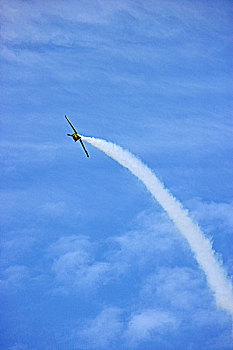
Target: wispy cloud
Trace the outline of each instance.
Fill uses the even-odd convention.
[[[166,51],[160,41],[163,40],[178,39],[177,45],[173,45],[172,55],[189,56],[204,56],[213,54],[213,52],[208,52],[209,48],[199,42],[195,41],[195,36],[200,32],[208,32],[208,36],[214,35],[216,42],[224,37],[220,25],[216,27],[216,16],[230,26],[226,8],[214,6],[210,7],[205,6],[199,1],[197,6],[190,2],[180,4],[169,1],[164,2],[158,1],[139,3],[129,0],[122,2],[118,2],[102,0],[98,1],[51,1],[45,5],[34,1],[27,3],[20,1],[12,0],[4,3],[1,10],[2,26],[2,36],[5,44],[10,44],[3,49],[2,55],[11,59],[16,59],[20,56],[19,43],[26,43],[28,47],[22,50],[29,53],[28,48],[35,52],[39,50],[40,56],[44,56],[43,51],[37,46],[46,45],[51,48],[55,46],[61,46],[69,48],[75,45],[81,45],[85,47],[99,48],[115,56],[124,57],[132,61],[140,62],[144,61],[151,65],[151,60],[156,58],[170,60],[170,56],[166,55]],[[180,36],[189,36],[187,43],[180,45]],[[10,53],[11,49],[16,52],[15,57]],[[125,39],[125,30],[128,34]],[[156,42],[156,48],[152,45]],[[30,62],[29,56],[27,62]]]
[[[137,343],[146,340],[150,339],[155,332],[157,334],[161,332],[165,333],[173,330],[179,326],[179,321],[172,313],[158,310],[148,309],[136,314],[131,315],[125,335],[129,339],[129,343]]]
[[[137,217],[136,222],[137,230],[130,231],[118,236],[110,237],[100,241],[91,240],[90,237],[77,235],[62,237],[50,246],[49,251],[49,256],[52,261],[51,268],[55,277],[58,288],[69,293],[83,289],[92,292],[95,288],[118,281],[120,284],[120,277],[126,276],[136,269],[140,270],[150,268],[154,268],[159,264],[169,265],[176,255],[175,250],[179,246],[183,249],[183,240],[178,236],[176,236],[173,226],[167,219],[163,213],[151,214],[143,212]],[[164,260],[164,254],[171,255]]]
[[[200,220],[204,224],[209,226],[209,232],[221,228],[221,231],[224,230],[224,233],[230,235],[233,229],[233,217],[232,215],[233,203],[229,203],[215,202],[214,201],[208,202],[203,201],[199,198],[193,198],[195,199],[189,200],[188,204],[192,207],[192,212],[195,219]]]
[[[168,311],[162,311],[158,309],[147,309],[137,312],[130,312],[126,309],[122,309],[111,306],[104,306],[102,310],[98,313],[96,317],[92,318],[88,321],[85,321],[83,326],[79,327],[72,332],[72,337],[79,340],[81,348],[87,349],[92,348],[103,348],[110,347],[115,349],[119,346],[125,349],[134,348],[146,341],[158,339],[160,335],[172,332],[179,327],[180,322],[175,315]]]
[[[30,271],[27,266],[19,265],[12,265],[3,270],[1,274],[0,287],[2,291],[4,291],[17,292],[18,288],[24,287],[24,282],[27,281],[30,275]]]
[[[41,210],[49,215],[57,216],[59,215],[63,215],[67,210],[66,203],[63,201],[58,202],[54,202],[50,201],[45,203],[41,206]]]
[[[94,318],[86,323],[81,329],[76,332],[78,336],[81,340],[81,348],[89,349],[102,348],[109,348],[112,341],[114,341],[119,337],[120,337],[123,330],[123,325],[121,317],[122,310],[118,308],[109,306],[111,307],[104,307],[102,311]]]
[[[45,5],[35,2],[26,3],[21,1],[12,0],[3,4],[1,12],[2,15],[3,25],[2,35],[5,40],[12,41],[24,41],[40,43],[53,43],[58,45],[70,43],[71,38],[76,41],[74,33],[68,31],[64,35],[64,26],[68,26],[72,29],[72,24],[78,23],[97,24],[104,24],[109,21],[111,14],[121,8],[125,8],[123,4],[115,4],[114,2],[100,1],[81,1],[77,2],[73,1],[51,1]]]
[[[7,265],[12,264],[12,262],[18,262],[25,254],[29,252],[36,243],[38,243],[38,239],[36,237],[36,233],[38,232],[33,232],[33,230],[17,230],[15,231],[11,231],[4,235],[5,236],[1,243],[1,258],[0,258],[2,266],[6,266]]]
[[[29,347],[25,344],[18,342],[8,348],[8,350],[29,350]],[[30,349],[32,350],[36,349],[34,348],[35,349]]]
[[[143,212],[139,214],[135,221],[135,229],[124,233],[121,235],[110,238],[109,241],[117,244],[115,249],[106,253],[110,261],[126,262],[133,268],[139,265],[141,269],[148,264],[155,267],[158,264],[169,264],[170,258],[166,255],[170,255],[174,259],[176,254],[175,251],[176,247],[184,248],[185,244],[180,236],[176,235],[176,231],[171,222],[168,221],[166,215],[158,212],[150,213]],[[166,260],[163,256],[167,256]]]
[[[111,263],[109,261],[96,259],[96,251],[99,247],[95,242],[91,242],[89,238],[84,236],[70,236],[60,238],[57,242],[52,245],[49,250],[53,261],[51,269],[55,275],[58,290],[63,291],[67,293],[71,293],[85,290],[87,293],[91,293],[99,286],[105,284],[118,276],[121,273],[122,265],[115,262]]]
[[[134,307],[128,305],[129,299],[125,297],[121,298],[121,306],[104,306],[101,311],[94,316],[81,320],[82,326],[74,327],[70,337],[73,343],[82,344],[82,348],[86,349],[90,348],[119,347],[126,348],[139,346],[148,340],[156,344],[161,334],[175,334],[178,328],[183,332],[193,326],[202,328],[217,324],[219,328],[226,328],[227,319],[225,315],[216,311],[211,295],[206,285],[204,277],[198,269],[185,266],[185,251],[179,267],[172,266],[177,259],[172,247],[180,253],[180,249],[187,248],[182,246],[182,239],[175,240],[176,233],[164,214],[142,212],[135,221],[138,230],[127,232],[117,237],[108,238],[103,241],[95,241],[86,236],[76,235],[61,237],[48,248],[48,256],[51,268],[49,277],[51,282],[54,276],[53,290],[50,283],[50,289],[65,295],[72,294],[78,295],[80,291],[86,295],[94,293],[98,288],[101,292],[106,285],[110,288],[120,288],[121,282],[120,276],[130,279],[135,277],[135,265],[141,268],[151,266],[155,272],[145,269],[143,274],[138,275],[141,283],[131,283],[130,288],[135,288],[133,295]],[[5,281],[12,290],[22,282],[28,284],[32,270],[10,267],[4,276]],[[156,246],[155,250],[149,247],[147,243],[148,240],[150,246]],[[229,336],[228,332],[225,336],[227,342]],[[113,280],[117,281],[116,285],[111,284]],[[190,324],[185,326],[188,318]],[[218,335],[215,342],[219,342]],[[169,258],[173,264],[168,263]],[[102,254],[96,253],[101,250]]]
[[[187,267],[159,267],[156,272],[148,276],[147,280],[143,284],[141,291],[141,299],[153,304],[170,305],[170,309],[183,310],[187,312],[196,308],[201,307],[206,308],[208,304],[212,307],[211,295],[205,285],[204,276],[197,270]]]

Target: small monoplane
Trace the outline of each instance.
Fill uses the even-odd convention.
[[[65,117],[70,125],[74,131],[74,133],[72,134],[67,134],[68,136],[72,136],[75,142],[80,141],[81,144],[88,158],[89,156],[89,155],[82,141],[81,137],[76,130],[66,115]]]

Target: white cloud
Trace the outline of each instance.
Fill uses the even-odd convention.
[[[110,253],[112,259],[119,261],[133,262],[134,265],[143,265],[154,262],[169,251],[178,245],[182,246],[185,242],[179,234],[177,234],[173,224],[170,222],[165,214],[159,212],[151,214],[149,213],[143,212],[138,215],[135,224],[135,230],[130,231],[116,237],[112,237],[112,241],[117,243],[117,249]]]
[[[199,198],[194,199],[190,200],[187,203],[191,210],[191,214],[196,222],[197,221],[202,226],[212,242],[218,254],[217,254],[219,261],[223,262],[223,264],[227,270],[229,275],[232,275],[233,271],[232,248],[233,217],[232,213],[233,211],[233,203],[215,202],[213,201],[209,202],[203,201]]]
[[[76,292],[84,289],[90,292],[100,285],[105,284],[111,280],[117,278],[122,271],[122,265],[115,262],[109,262],[105,260],[96,258],[97,253],[96,252],[99,246],[94,242],[90,242],[89,238],[84,236],[76,236],[61,237],[57,242],[50,247],[49,253],[53,260],[51,269],[55,275],[57,285],[59,290],[66,292]]]
[[[232,213],[233,209],[233,203],[213,202],[214,201],[209,202],[205,202],[198,198],[196,198],[189,201],[188,203],[192,208],[192,213],[194,217],[197,221],[202,223],[209,227],[209,231],[217,228],[226,233],[231,234],[233,230],[233,217]]]
[[[65,236],[60,238],[54,243],[49,247],[49,255],[53,257],[57,258],[70,252],[80,252],[80,254],[85,254],[87,261],[89,256],[93,250],[93,245],[90,241],[88,237],[80,235],[72,235],[70,236]]]
[[[130,342],[136,342],[145,340],[149,339],[156,333],[164,332],[178,327],[179,323],[175,316],[169,312],[156,310],[157,309],[148,309],[136,314],[131,316],[125,336],[129,338]]]
[[[154,340],[158,339],[159,329],[161,332],[173,330],[173,336],[177,327],[181,335],[189,332],[193,329],[202,331],[205,329],[211,329],[226,330],[225,342],[229,342],[230,332],[230,321],[231,317],[224,312],[216,308],[213,296],[210,291],[205,282],[204,274],[197,270],[185,267],[161,267],[147,278],[142,287],[138,301],[139,310],[141,307],[142,313],[146,310],[161,310],[169,314],[174,322],[168,323],[166,327],[158,329],[157,333],[149,330],[145,334],[145,339],[150,338]],[[221,343],[219,337],[222,332],[217,332],[215,339],[217,345]],[[190,340],[190,349],[195,348],[196,344],[195,339]],[[205,348],[211,348],[205,342]],[[150,326],[150,317],[148,317],[148,321]],[[136,325],[134,328],[136,334]],[[151,316],[153,313],[149,313]]]
[[[108,306],[103,308],[101,312],[95,317],[85,322],[83,328],[82,326],[72,332],[72,338],[78,338],[80,344],[82,344],[81,348],[89,349],[99,348],[97,349],[113,348],[117,348],[117,344],[124,344],[124,348],[131,348],[147,340],[154,340],[158,335],[171,332],[178,328],[180,323],[179,319],[173,314],[171,312],[157,309],[145,309],[138,312],[129,313],[129,310],[111,306]]]
[[[99,283],[104,283],[106,279],[106,276],[111,268],[110,264],[103,262],[97,262],[83,261],[83,257],[85,260],[85,253],[83,254],[79,252],[71,252],[73,253],[68,253],[62,256],[57,260],[53,264],[52,269],[56,275],[56,279],[57,283],[66,286],[67,290],[70,289],[70,292],[72,292],[74,287],[77,290],[96,287]]]
[[[120,281],[119,277],[132,273],[134,269],[139,267],[141,275],[143,269],[154,268],[155,273],[148,277],[142,289],[141,294],[145,294],[148,301],[160,296],[173,307],[187,310],[191,308],[191,303],[197,305],[201,299],[207,303],[211,302],[211,294],[206,286],[206,282],[198,268],[194,269],[184,266],[192,259],[190,251],[185,241],[176,230],[165,214],[159,212],[152,214],[144,212],[139,214],[134,224],[137,229],[125,233],[119,236],[109,238],[104,242],[91,241],[89,237],[77,235],[62,237],[50,247],[49,252],[52,262],[51,269],[55,276],[57,287],[61,290],[68,292],[77,291],[83,288],[90,291],[116,280]],[[174,263],[181,263],[183,261],[182,266],[173,268]]]
[[[90,349],[99,348],[103,349],[110,348],[110,343],[118,337],[121,333],[123,329],[123,325],[121,321],[121,312],[122,312],[119,308],[111,307],[105,307],[97,316],[97,317],[87,322],[86,326],[82,329],[77,332],[82,341],[82,348]]]
[[[141,298],[146,300],[151,303],[157,305],[157,303],[166,307],[168,306],[174,310],[183,312],[184,311],[189,312],[194,309],[201,307],[205,309],[214,305],[211,305],[214,301],[209,290],[206,285],[204,277],[200,270],[186,267],[160,267],[156,273],[150,275],[144,284],[141,291]]]

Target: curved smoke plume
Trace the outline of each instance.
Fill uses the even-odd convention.
[[[83,137],[83,139],[105,153],[126,168],[143,182],[148,190],[160,204],[189,243],[190,247],[194,254],[198,263],[206,275],[207,281],[215,296],[216,302],[217,305],[232,315],[233,313],[233,294],[231,282],[227,278],[225,271],[218,261],[210,242],[204,235],[198,225],[194,223],[188,215],[188,211],[184,209],[181,203],[175,199],[172,195],[164,186],[150,169],[131,153],[123,149],[119,146],[101,139],[96,139],[92,137]]]

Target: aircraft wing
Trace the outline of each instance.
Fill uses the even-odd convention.
[[[78,134],[76,130],[72,124],[69,120],[67,116],[65,114],[65,117],[72,128],[76,134]]]
[[[81,139],[79,140],[87,156],[88,158],[89,156],[89,155]]]

